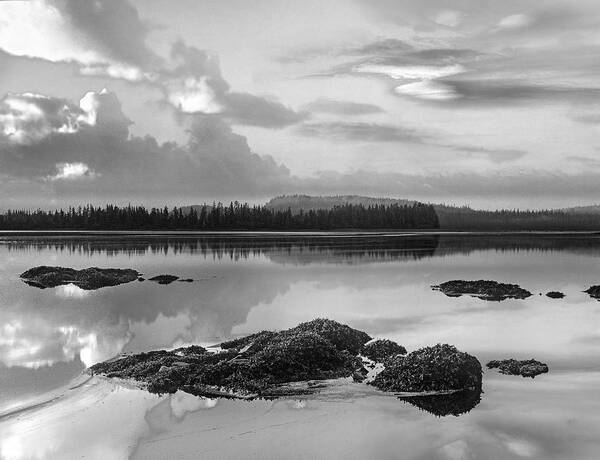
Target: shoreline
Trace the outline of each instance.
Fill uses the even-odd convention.
[[[383,230],[343,230],[321,231],[271,231],[267,230],[261,231],[230,230],[218,231],[163,230],[0,230],[0,236],[44,236],[48,235],[83,236],[105,235],[126,236],[228,236],[235,237],[239,236],[256,238],[273,236],[290,237],[304,236],[317,238],[324,237],[371,237],[375,236],[384,237],[400,237],[434,235],[466,236],[541,235],[600,235],[600,230],[585,230],[575,231],[571,230],[557,231],[524,230],[506,231],[498,231],[440,230],[436,229],[428,230]]]

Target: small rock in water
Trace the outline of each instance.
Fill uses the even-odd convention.
[[[384,391],[407,392],[456,391],[468,389],[476,389],[481,388],[482,378],[482,366],[476,358],[466,353],[458,351],[455,347],[447,344],[439,344],[432,347],[426,347],[410,353],[404,357],[400,355],[390,358],[386,361],[384,370],[376,376],[371,384]]]
[[[504,283],[488,280],[477,280],[473,281],[457,280],[452,280],[431,287],[435,290],[439,290],[449,297],[458,297],[464,295],[470,295],[484,300],[493,301],[501,301],[507,299],[524,299],[530,297],[532,293],[517,285]]]
[[[60,285],[73,284],[84,290],[95,290],[103,287],[114,286],[131,282],[137,279],[139,274],[136,270],[130,269],[120,269],[91,267],[86,269],[78,270],[72,268],[45,266],[38,266],[23,272],[20,276],[26,284],[42,289],[55,287]]]
[[[384,362],[386,359],[399,354],[404,356],[407,352],[405,348],[397,343],[387,339],[379,339],[374,341],[369,342],[362,347],[361,354],[374,361],[379,362]]]
[[[195,280],[188,278],[184,279],[179,279],[178,282],[182,282],[191,283]]]
[[[584,292],[588,293],[590,296],[590,297],[600,300],[600,285],[594,285],[585,290]]]
[[[553,299],[560,299],[565,297],[565,294],[561,292],[557,291],[551,291],[547,293],[546,296]]]
[[[179,279],[179,277],[178,276],[170,275],[159,275],[148,279],[151,281],[159,283],[157,284],[165,285],[170,284],[175,281]]]
[[[498,368],[500,373],[508,375],[520,375],[523,377],[529,377],[533,378],[538,375],[543,373],[547,373],[549,369],[546,364],[533,359],[525,360],[505,359],[507,360],[493,360],[487,363],[487,367],[491,369]]]
[[[141,282],[145,281],[145,278],[144,278],[140,276],[140,277],[137,278],[138,281]]]

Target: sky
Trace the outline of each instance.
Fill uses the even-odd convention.
[[[47,208],[81,204],[128,203],[155,206],[236,200],[259,203],[279,194],[355,194],[412,199],[485,208],[531,208],[572,206],[600,203],[600,6],[596,0],[336,0],[169,0],[0,0],[0,208]]]

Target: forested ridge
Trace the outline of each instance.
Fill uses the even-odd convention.
[[[322,230],[349,229],[435,229],[439,227],[439,221],[433,206],[420,203],[408,205],[376,205],[370,206],[347,204],[325,209],[302,211],[295,213],[290,209],[276,210],[263,206],[243,204],[235,201],[227,205],[220,203],[198,207],[178,208],[147,208],[140,206],[132,206],[120,207],[112,205],[97,207],[90,205],[65,210],[45,211],[10,210],[0,216],[0,230],[205,230]]]

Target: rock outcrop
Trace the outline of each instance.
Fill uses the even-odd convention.
[[[385,362],[385,360],[396,355],[405,355],[407,352],[405,348],[397,343],[387,339],[379,339],[367,343],[362,347],[361,354],[364,356],[375,362]]]
[[[170,284],[179,279],[179,277],[177,276],[171,275],[165,274],[167,275],[160,275],[149,278],[149,280],[157,283],[162,285],[166,285]]]
[[[109,286],[114,286],[134,281],[138,278],[139,274],[136,270],[128,269],[98,268],[94,267],[78,270],[72,268],[43,266],[38,266],[21,273],[20,277],[25,283],[38,288],[52,288],[60,285],[73,284],[85,290],[93,290]]]
[[[458,297],[464,295],[468,295],[490,301],[501,301],[507,299],[524,299],[530,297],[532,293],[514,284],[500,283],[496,281],[486,280],[464,281],[466,280],[451,280],[431,287],[435,290],[439,290],[449,297]]]
[[[351,376],[363,366],[356,354],[370,338],[367,334],[330,320],[318,319],[281,332],[262,332],[243,338],[221,344],[222,351],[215,354],[197,346],[168,351],[158,351],[129,356],[119,359],[97,364],[90,368],[90,373],[135,380],[144,383],[151,393],[171,393],[181,390],[198,395],[236,397],[271,397],[287,395],[294,390],[282,390],[281,385],[292,382],[331,379]]]
[[[543,373],[547,373],[549,369],[546,364],[533,359],[525,360],[506,359],[504,360],[493,360],[487,363],[487,367],[491,369],[498,368],[500,373],[510,375],[520,375],[523,377],[529,377],[533,378],[538,375]]]
[[[600,300],[600,285],[592,285],[594,286],[590,286],[587,290],[583,291],[590,295],[590,297],[594,298],[595,299]]]
[[[455,347],[447,344],[439,344],[432,347],[426,347],[410,353],[405,357],[398,355],[386,361],[384,370],[376,376],[371,384],[384,391],[403,392],[428,392],[473,390],[481,388],[482,378],[482,366],[476,358],[466,353],[458,351]]]

